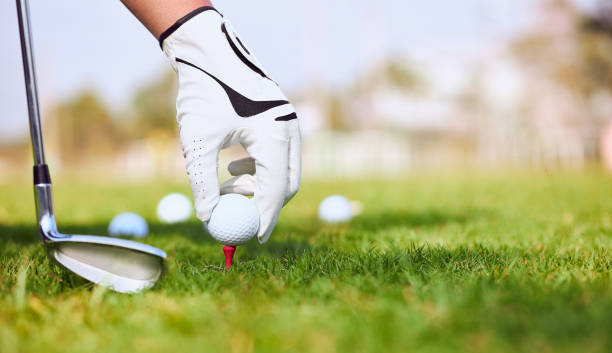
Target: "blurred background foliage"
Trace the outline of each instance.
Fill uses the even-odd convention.
[[[114,121],[111,113],[102,100],[93,91],[85,91],[72,99],[61,103],[50,113],[52,117],[51,124],[52,133],[57,141],[60,155],[68,162],[74,162],[81,158],[88,158],[117,153],[124,139],[123,133],[118,123]]]
[[[368,70],[356,73],[351,82],[337,87],[318,85],[316,81],[292,91],[290,96],[300,114],[304,140],[304,171],[306,176],[384,174],[399,174],[426,168],[582,168],[596,164],[612,170],[612,1],[596,0],[592,11],[581,11],[568,0],[542,0],[532,23],[510,40],[470,61],[459,64],[451,57],[424,63],[400,54],[383,57]],[[45,111],[45,124],[50,155],[61,171],[83,170],[84,162],[121,169],[123,173],[147,176],[184,174],[175,114],[176,74],[169,69],[134,91],[128,105],[119,109],[111,109],[93,90],[85,90],[71,98],[57,102]],[[25,141],[0,147],[0,166],[22,168],[30,149]],[[452,85],[443,70],[453,64],[453,74],[462,76],[461,85]]]
[[[177,130],[177,125],[175,117],[175,107],[176,77],[175,73],[169,70],[167,73],[162,74],[160,78],[153,81],[136,92],[132,101],[132,117],[128,122],[131,136],[139,138],[143,138],[156,131],[166,131],[174,135]]]

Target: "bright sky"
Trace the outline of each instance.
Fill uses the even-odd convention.
[[[507,38],[529,22],[535,0],[428,0],[334,0],[273,0],[257,1],[219,0],[214,3],[233,23],[274,77],[290,94],[314,82],[337,87],[347,83],[377,60],[387,55],[400,54],[425,60],[443,55],[466,55],[481,51]],[[44,105],[56,99],[68,97],[84,87],[95,88],[114,107],[119,108],[125,105],[134,89],[153,79],[161,72],[168,69],[168,64],[156,41],[122,5],[119,0],[91,1],[63,0],[31,0],[32,19],[40,94]],[[27,132],[27,117],[15,6],[12,0],[0,2],[0,47],[4,48],[0,61],[0,140],[23,137]]]

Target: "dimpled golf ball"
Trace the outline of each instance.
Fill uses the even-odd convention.
[[[149,231],[147,222],[139,215],[134,213],[126,212],[127,213],[122,213],[113,218],[109,225],[108,229],[108,233],[112,236],[131,236],[135,237],[140,238],[146,237]]]
[[[210,220],[205,227],[210,235],[221,244],[234,246],[243,244],[249,241],[257,234],[259,227],[259,212],[253,200],[238,194],[228,194],[221,196],[218,203],[212,212]]]
[[[162,198],[157,207],[157,215],[160,221],[167,223],[176,223],[186,221],[192,214],[192,210],[193,210],[191,202],[187,197],[179,193],[171,193]]]
[[[320,204],[318,210],[318,215],[320,220],[327,223],[341,223],[350,221],[352,217],[351,203],[348,199],[343,196],[339,195],[331,195],[323,200]]]

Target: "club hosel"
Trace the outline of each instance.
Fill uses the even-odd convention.
[[[45,164],[36,164],[33,168],[33,179],[37,220],[41,235],[51,232],[56,231],[53,219],[54,212],[53,211],[53,203],[51,183],[50,175],[48,166]]]
[[[54,216],[52,188],[49,170],[48,166],[45,164],[39,164],[34,166],[33,170],[34,180],[34,191],[36,210],[37,223],[39,228],[39,232],[44,243],[54,237],[58,232]]]

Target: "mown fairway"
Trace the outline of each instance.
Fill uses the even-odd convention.
[[[186,185],[158,184],[134,185],[88,184],[56,179],[56,210],[61,231],[105,234],[108,221],[120,211],[135,211],[149,219],[152,233],[145,241],[165,250],[169,256],[167,274],[155,289],[136,295],[119,295],[91,285],[49,263],[42,250],[34,226],[33,196],[28,180],[0,186],[0,352],[326,352],[330,351],[349,352],[612,352],[612,178],[596,172],[585,174],[466,176],[414,176],[403,180],[338,183],[305,183],[298,197],[284,211],[270,242],[262,246],[252,243],[236,252],[238,262],[230,273],[223,272],[221,247],[209,239],[195,219],[187,224],[163,225],[154,220],[157,201],[169,191],[189,192]],[[319,200],[335,192],[363,202],[366,211],[347,226],[319,225],[315,214]]]

